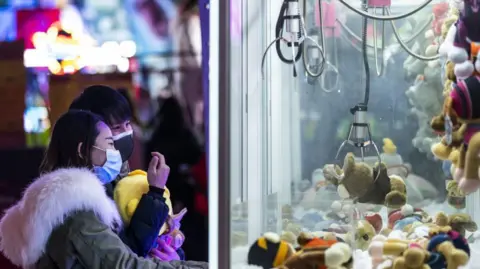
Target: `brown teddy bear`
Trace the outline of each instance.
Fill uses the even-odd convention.
[[[376,164],[374,168],[363,162],[356,163],[353,153],[348,153],[344,160],[343,168],[330,164],[324,167],[323,172],[326,180],[337,186],[337,190],[340,197],[344,199],[358,199],[358,202],[365,203],[386,205],[388,207],[399,208],[406,203],[406,186],[403,180],[397,176],[388,176],[387,169],[384,163]]]

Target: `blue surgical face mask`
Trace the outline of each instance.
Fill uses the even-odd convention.
[[[96,147],[94,147],[105,152],[106,154],[106,162],[101,166],[94,166],[93,169],[94,172],[103,184],[107,184],[113,181],[119,175],[122,165],[122,158],[120,153],[118,150],[108,149],[103,149]]]

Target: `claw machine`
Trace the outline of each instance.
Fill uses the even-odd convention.
[[[448,51],[455,46],[451,32],[456,30],[455,22],[478,12],[474,2],[453,1],[293,0],[256,2],[231,0],[208,6],[210,14],[209,161],[210,262],[213,267],[224,268],[276,268],[312,263],[317,265],[374,268],[376,262],[400,262],[405,260],[404,252],[412,242],[420,242],[425,250],[425,265],[434,266],[433,256],[448,260],[452,254],[425,247],[443,236],[450,250],[459,257],[457,266],[472,267],[477,261],[475,253],[480,253],[477,228],[480,214],[477,207],[479,196],[475,179],[462,177],[465,148],[451,142],[453,134],[457,142],[461,124],[472,127],[473,123],[462,119],[444,110],[452,91],[457,91],[465,78],[454,74],[464,66]],[[390,248],[391,238],[401,239],[400,250],[387,257],[377,254]],[[345,250],[336,262],[322,256],[340,249]],[[467,77],[469,83],[473,83],[478,74],[473,73]],[[457,234],[463,243],[453,244]],[[313,249],[316,255],[304,255]]]

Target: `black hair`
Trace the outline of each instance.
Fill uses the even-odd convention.
[[[55,124],[52,133],[50,142],[40,166],[40,174],[47,173],[61,168],[76,167],[92,167],[91,154],[91,150],[99,133],[97,124],[103,121],[99,116],[87,111],[77,110],[69,110],[58,119]],[[80,151],[78,147],[81,142]]]
[[[93,85],[84,89],[84,90],[71,104],[69,109],[76,109],[89,111],[98,115],[110,126],[132,119],[132,113],[127,100],[116,90],[108,86],[102,85]]]
[[[118,92],[125,98],[129,106],[131,113],[132,117],[131,115],[132,120],[135,124],[140,125],[140,121],[138,117],[137,110],[137,108],[133,100],[133,98],[129,90],[125,88],[118,88]]]

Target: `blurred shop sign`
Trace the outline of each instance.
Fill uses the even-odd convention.
[[[51,125],[53,126],[58,118],[67,111],[71,103],[79,94],[81,90],[78,83],[79,79],[79,74],[74,74],[72,75],[64,75],[58,76],[54,75],[50,77],[49,92],[49,96],[50,106],[49,117]]]
[[[23,40],[12,42],[0,42],[0,51],[3,51],[0,55],[0,91],[1,95],[0,100],[0,132],[12,132],[23,131],[23,115],[25,108],[25,93],[27,85],[27,76],[25,68],[22,61],[24,48]]]

